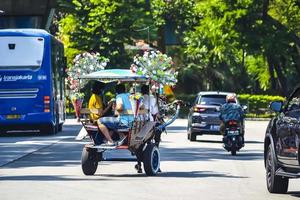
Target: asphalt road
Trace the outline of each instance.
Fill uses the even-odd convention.
[[[126,150],[111,152],[105,155],[108,160],[115,158],[121,158],[129,161],[105,161],[99,164],[97,172],[94,176],[84,176],[81,170],[80,160],[82,147],[88,141],[74,141],[75,137],[79,131],[81,125],[69,120],[64,127],[64,131],[54,136],[48,136],[38,137],[34,136],[24,137],[0,137],[0,200],[13,199],[49,199],[53,200],[60,199],[103,199],[108,200],[112,199],[123,200],[143,199],[147,200],[186,199],[203,199],[207,200],[230,199],[265,199],[298,199],[300,195],[300,180],[290,180],[289,193],[284,195],[270,194],[266,191],[265,172],[263,162],[263,138],[267,122],[261,121],[246,121],[246,145],[236,156],[232,156],[223,149],[220,136],[198,136],[196,142],[188,142],[186,135],[186,120],[177,120],[169,129],[167,135],[162,135],[161,151],[161,165],[162,173],[155,177],[148,177],[143,174],[137,174],[134,168],[135,162],[128,162],[134,160]]]

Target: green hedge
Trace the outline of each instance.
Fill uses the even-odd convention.
[[[239,94],[238,97],[240,104],[245,105],[248,107],[246,117],[255,117],[266,118],[271,117],[275,114],[269,111],[269,104],[273,101],[284,101],[285,99],[286,98],[280,96],[262,95],[243,94]],[[176,98],[185,101],[183,102],[188,102],[192,104],[195,101],[196,95],[177,94]],[[189,109],[189,107],[188,106],[184,106],[181,111],[180,113],[180,117],[187,117]]]
[[[269,106],[271,102],[276,101],[285,101],[285,98],[280,96],[262,95],[241,94],[240,94],[238,97],[239,100],[242,105],[247,105],[248,109],[247,112],[247,116],[250,117],[270,117],[274,115],[272,114],[274,113],[270,112]]]
[[[248,108],[246,116],[252,118],[254,117],[265,118],[271,117],[275,114],[269,111],[269,104],[273,101],[283,101],[286,99],[283,97],[279,96],[261,95],[241,94],[237,96],[239,100],[242,105],[246,105]],[[196,94],[192,95],[180,94],[176,94],[176,99],[179,99],[185,101],[183,102],[188,102],[192,105],[195,100],[196,96]],[[179,117],[182,118],[186,118],[188,114],[190,107],[191,106],[183,106],[180,111],[180,113]],[[71,103],[67,101],[67,113],[69,114],[74,113],[72,104]]]

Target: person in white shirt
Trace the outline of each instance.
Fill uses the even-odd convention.
[[[141,90],[141,92],[144,98],[143,100],[144,108],[149,111],[149,117],[150,121],[154,121],[159,111],[158,108],[157,99],[151,94],[149,94],[149,85],[142,85]]]

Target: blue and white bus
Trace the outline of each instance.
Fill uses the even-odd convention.
[[[64,71],[66,63],[65,61],[63,44],[46,31],[38,29],[2,29],[0,32],[0,133],[21,132],[54,133],[61,131],[65,118],[64,87]]]

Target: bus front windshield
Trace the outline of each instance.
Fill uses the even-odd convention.
[[[0,53],[1,57],[0,62],[0,70],[29,70],[27,69],[36,70],[41,67],[44,53],[44,38],[40,37],[35,37],[13,36],[5,36],[0,38]]]

